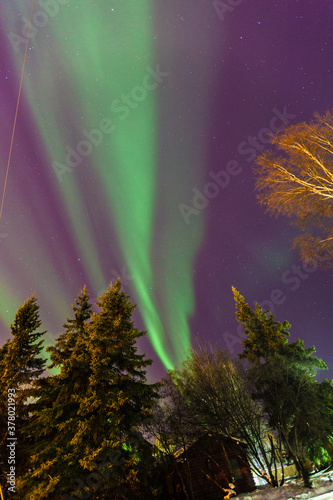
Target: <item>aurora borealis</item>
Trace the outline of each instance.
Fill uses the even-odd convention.
[[[309,120],[314,112],[332,108],[332,5],[328,0],[232,2],[224,13],[216,2],[194,1],[102,0],[42,0],[36,3],[0,232],[1,269],[0,296],[1,341],[8,337],[8,327],[18,306],[35,291],[50,343],[58,336],[76,296],[85,283],[94,300],[118,274],[137,306],[137,321],[149,334],[140,346],[164,368],[178,367],[193,339],[204,340],[237,350],[240,344],[235,321],[231,285],[235,286],[249,302],[271,300],[272,290],[281,289],[286,299],[274,308],[279,320],[290,320],[296,335],[317,347],[318,355],[332,366],[332,310],[329,297],[332,292],[332,271],[307,272],[298,269],[298,255],[289,249],[295,231],[286,220],[269,218],[255,201],[252,159],[267,145],[265,133],[273,119],[286,108],[295,121]],[[3,186],[32,0],[3,0],[0,9],[1,179]],[[201,193],[218,174],[221,182],[206,201]],[[195,208],[186,222],[180,205]],[[301,281],[298,288],[289,279],[295,276]]]

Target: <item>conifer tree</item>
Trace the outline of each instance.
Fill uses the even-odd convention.
[[[97,304],[101,311],[93,314],[88,329],[90,341],[91,373],[88,392],[81,402],[80,411],[86,421],[78,431],[75,438],[75,444],[83,453],[82,463],[88,470],[94,470],[94,462],[101,460],[109,464],[106,468],[105,489],[102,498],[112,499],[145,497],[148,493],[140,490],[145,481],[151,455],[151,447],[143,438],[139,432],[142,424],[151,418],[152,409],[158,397],[159,384],[148,384],[146,378],[146,367],[151,365],[152,361],[137,353],[136,341],[146,333],[135,328],[131,317],[136,306],[131,303],[127,294],[121,290],[121,283],[119,279],[100,297]]]
[[[286,321],[282,323],[274,321],[274,315],[267,315],[257,303],[253,312],[238,291],[234,288],[232,288],[236,305],[236,319],[244,329],[246,336],[242,341],[243,351],[240,355],[240,358],[246,358],[254,364],[260,364],[260,360],[281,351],[288,341],[289,334],[288,330],[291,325]]]
[[[46,348],[50,355],[51,363],[49,369],[55,368],[60,371],[57,375],[45,377],[39,382],[38,400],[34,405],[33,417],[30,431],[34,438],[34,444],[31,448],[30,467],[31,471],[17,483],[21,494],[27,495],[32,499],[57,497],[58,492],[65,491],[70,481],[74,483],[77,473],[76,451],[71,443],[81,419],[79,412],[81,399],[88,389],[90,370],[90,360],[87,339],[86,323],[90,318],[92,310],[87,291],[85,286],[73,305],[73,319],[67,319],[67,323],[63,324],[64,330],[53,346]]]
[[[26,400],[30,387],[32,381],[38,379],[44,370],[45,363],[45,359],[39,356],[42,350],[43,340],[39,340],[46,332],[35,332],[42,325],[39,315],[39,308],[34,294],[19,308],[15,316],[14,322],[11,326],[11,333],[13,337],[10,342],[7,352],[4,359],[4,371],[3,376],[7,386],[20,390],[20,404]]]
[[[35,384],[44,371],[45,360],[41,355],[44,340],[40,340],[45,332],[36,332],[41,325],[36,297],[32,295],[18,310],[15,316],[14,323],[10,325],[12,338],[6,342],[1,350],[0,357],[1,381],[1,412],[2,416],[1,423],[6,423],[8,410],[7,401],[8,390],[15,394],[15,436],[19,444],[15,455],[15,469],[16,475],[22,474],[26,468],[29,437],[27,430],[30,420],[30,415],[33,398],[37,395]],[[7,425],[1,428],[1,436],[0,441],[1,445],[0,454],[2,458],[8,456],[7,439]],[[8,463],[1,466],[8,470]]]
[[[286,322],[282,323],[274,321],[274,316],[268,311],[264,312],[257,303],[254,311],[246,304],[244,298],[233,288],[237,311],[236,315],[237,319],[244,328],[245,338],[242,342],[244,350],[239,356],[248,360],[249,364],[248,375],[253,385],[253,397],[262,403],[269,420],[270,426],[278,432],[279,440],[285,444],[287,449],[304,481],[306,487],[311,485],[307,464],[309,447],[318,439],[318,427],[320,423],[320,388],[319,384],[313,379],[318,369],[328,368],[322,360],[313,356],[315,347],[305,348],[303,341],[299,340],[292,343],[288,343],[290,323]]]
[[[320,426],[316,425],[315,428],[318,434],[317,438],[317,442],[312,445],[311,451],[315,460],[317,459],[316,466],[325,466],[330,459],[332,466],[333,464],[333,380],[324,379],[319,385],[318,390],[318,397],[316,403],[316,407],[315,418],[319,418]],[[325,453],[323,450],[324,447]]]
[[[0,487],[4,491],[7,486],[7,481],[6,474],[8,469],[7,458],[6,442],[8,427],[7,403],[8,399],[8,394],[6,388],[6,384],[4,376],[5,370],[5,360],[10,344],[9,338],[5,343],[0,349]]]
[[[22,478],[19,485],[21,493],[28,494],[29,500],[61,498],[66,499],[89,498],[104,499],[137,498],[145,479],[144,471],[151,455],[151,446],[140,435],[140,426],[149,416],[157,395],[156,385],[148,385],[145,376],[145,368],[151,361],[136,353],[135,341],[145,333],[134,328],[131,318],[134,307],[125,293],[120,291],[121,284],[119,280],[96,302],[101,311],[93,314],[85,288],[80,294],[74,308],[74,320],[68,319],[64,331],[53,347],[47,349],[51,354],[51,367],[61,369],[59,374],[44,379],[40,387],[40,397],[36,405],[32,429],[35,443],[30,464],[31,471]]]

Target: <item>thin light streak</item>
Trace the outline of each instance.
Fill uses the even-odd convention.
[[[6,190],[9,170],[10,166],[12,151],[14,138],[19,107],[23,82],[26,61],[28,48],[29,44],[30,34],[33,17],[34,10],[35,0],[33,0],[28,33],[26,46],[23,64],[22,68],[20,85],[18,95],[15,114],[13,127],[10,146],[9,155],[8,159],[5,179],[2,197],[0,212],[0,219],[1,221],[3,209]]]

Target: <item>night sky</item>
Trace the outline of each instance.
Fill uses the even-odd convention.
[[[286,217],[270,218],[256,200],[253,169],[255,157],[267,147],[269,132],[302,121],[309,121],[317,110],[320,114],[333,107],[333,5],[331,0],[227,0],[223,1],[189,0],[45,0],[36,3],[0,229],[0,298],[1,342],[5,341],[18,306],[35,291],[49,346],[62,331],[62,326],[80,289],[86,284],[94,301],[118,275],[137,306],[135,325],[148,331],[148,337],[139,341],[139,349],[155,360],[148,377],[158,380],[168,368],[179,367],[191,342],[206,341],[237,354],[241,348],[231,287],[235,286],[252,307],[256,301],[275,314],[278,320],[291,322],[291,340],[304,339],[306,347],[314,346],[331,370],[320,375],[333,378],[333,294],[332,271],[304,268],[291,244],[298,231]],[[32,0],[2,0],[0,7],[0,121],[1,195],[3,190]]]

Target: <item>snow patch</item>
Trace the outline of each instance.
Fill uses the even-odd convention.
[[[242,500],[305,500],[316,499],[320,500],[320,495],[325,495],[322,500],[333,500],[333,470],[325,473],[317,473],[310,478],[313,484],[313,488],[311,489],[304,488],[302,481],[298,480],[292,480],[287,482],[284,486],[277,488],[267,488],[263,490],[257,490],[250,494],[244,494],[233,497]]]

